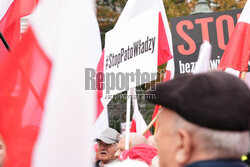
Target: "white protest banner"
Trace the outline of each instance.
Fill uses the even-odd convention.
[[[157,78],[157,67],[158,45],[158,31],[159,13],[159,9],[155,8],[147,11],[133,18],[118,28],[112,30],[106,33],[105,47],[104,68],[104,93],[103,98],[109,98],[105,96],[111,96],[119,93],[142,84],[149,82]]]

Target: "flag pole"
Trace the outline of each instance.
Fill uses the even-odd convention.
[[[159,110],[157,114],[147,127],[143,133],[142,135],[144,136],[147,132],[153,125],[157,120],[159,116],[159,115],[161,112],[161,110]]]
[[[9,46],[6,40],[0,31],[0,37],[4,45],[9,52],[10,50]]]
[[[244,72],[241,72],[241,80],[243,80],[244,82],[246,75],[246,71],[242,71]]]
[[[131,93],[131,92],[130,88],[127,92],[127,102],[126,117],[126,124],[125,139],[125,150],[129,150],[129,141],[130,125],[130,118],[131,110],[130,112],[131,100],[131,95],[130,97]]]

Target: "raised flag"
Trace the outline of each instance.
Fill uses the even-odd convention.
[[[225,70],[228,68],[241,72],[249,70],[248,69],[248,65],[250,53],[250,16],[249,18],[250,12],[250,1],[248,0],[246,3],[244,8],[236,25],[225,50],[218,67],[219,70]]]
[[[10,48],[11,49],[13,49],[19,41],[20,39],[20,5],[21,1],[19,0],[1,0],[0,3],[0,32],[2,33]],[[1,57],[6,55],[9,54],[9,53],[2,41],[0,39],[0,55]]]
[[[193,72],[195,74],[208,72],[210,69],[210,63],[209,63],[211,56],[212,51],[212,47],[210,43],[208,41],[204,41],[200,48],[198,60],[197,60],[195,68]]]
[[[118,20],[114,28],[115,29],[120,26],[121,26],[129,20],[134,17],[152,8],[157,7],[159,8],[159,24],[158,37],[159,35],[158,44],[158,65],[161,65],[165,63],[172,58],[173,53],[172,44],[172,38],[167,18],[163,2],[162,0],[154,0],[156,1],[148,0],[129,0],[131,1],[127,1],[126,5],[123,10],[123,11]]]
[[[172,39],[170,30],[165,10],[162,0],[158,0],[154,1],[150,0],[131,0],[126,2],[126,4],[114,28],[115,29],[121,26],[127,22],[134,17],[150,9],[155,7],[159,7],[159,13],[158,46],[158,65],[161,65],[165,63],[170,59],[168,67],[167,66],[168,73],[167,73],[169,77],[173,78],[174,72],[174,63],[172,55],[173,55],[172,43]],[[94,130],[95,134],[94,137],[98,137],[103,130],[108,126],[108,115],[107,106],[111,99],[103,99],[102,96],[102,91],[98,91],[97,107],[99,108],[97,111],[97,115],[98,117],[96,121],[94,126]],[[104,70],[103,69],[104,53],[100,59],[99,64],[102,63],[102,71]],[[99,70],[99,65],[98,68]]]
[[[51,61],[46,55],[34,34],[31,28],[29,30],[18,47],[14,49],[12,54],[3,58],[0,65],[0,79],[5,82],[0,83],[1,94],[0,96],[2,103],[0,107],[0,132],[2,135],[6,145],[7,151],[7,156],[5,164],[6,167],[21,166],[30,166],[32,154],[36,139],[38,135],[44,108],[44,102],[47,90],[51,67]]]
[[[164,79],[166,81],[173,78],[174,76],[174,62],[173,57],[172,38],[167,18],[164,6],[162,0],[158,0],[154,1],[150,0],[132,0],[128,1],[122,13],[115,26],[115,28],[121,26],[123,23],[137,15],[147,10],[156,6],[158,6],[160,14],[159,15],[159,28],[158,35],[159,33],[158,42],[158,65],[161,65],[167,62],[166,71]],[[155,114],[156,116],[158,112],[158,110],[157,106],[153,114],[153,120]]]
[[[137,97],[136,94],[136,89],[134,88],[132,88],[131,92],[132,98],[133,96],[132,100],[134,112],[133,114],[132,121],[131,125],[130,132],[138,133],[139,134],[143,134],[147,127],[147,125],[144,119],[139,110],[138,103],[136,97]],[[150,136],[151,136],[151,132],[149,131],[148,130],[144,136],[147,138]]]
[[[99,73],[101,77],[97,77],[96,80],[96,98],[97,96],[96,103],[96,117],[95,122],[93,128],[93,138],[96,138],[100,136],[103,131],[109,127],[108,110],[108,104],[111,100],[110,98],[108,99],[104,99],[103,96],[103,80],[104,62],[104,50],[103,52],[100,59],[96,69],[96,74]]]
[[[52,166],[91,166],[92,162],[91,152],[92,152],[91,127],[94,117],[94,92],[85,90],[85,75],[84,68],[94,67],[94,57],[90,56],[98,54],[101,50],[101,46],[98,26],[93,9],[94,4],[90,0],[86,2],[79,0],[68,1],[66,0],[43,0],[32,17],[30,27],[23,37],[20,43],[10,56],[0,62],[0,78],[6,82],[0,83],[1,95],[1,100],[7,103],[2,103],[0,110],[0,131],[7,146],[7,156],[5,165],[10,167],[17,166]],[[47,87],[48,92],[45,105],[44,103]],[[67,147],[64,143],[70,143]]]
[[[100,33],[94,11],[94,1],[88,0],[89,1],[75,0],[71,1],[65,0],[55,0],[51,5],[51,0],[45,0],[37,11],[33,20],[35,23],[40,17],[43,22],[48,21],[56,25],[50,31],[59,35],[54,39],[60,42],[57,47],[56,53],[52,55],[54,68],[52,69],[51,82],[46,103],[46,112],[41,130],[41,134],[37,144],[34,160],[34,166],[42,167],[47,166],[55,167],[56,166],[70,166],[79,167],[92,165],[94,158],[92,140],[93,129],[91,128],[94,122],[95,108],[95,95],[93,90],[85,90],[85,68],[95,68],[97,63],[95,57],[101,55],[101,46]],[[55,10],[57,10],[55,18],[50,17],[55,14]],[[38,34],[44,34],[44,31]],[[36,28],[39,29],[38,23]],[[46,17],[43,17],[45,13]]]

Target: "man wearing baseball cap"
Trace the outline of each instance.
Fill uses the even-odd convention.
[[[120,134],[115,130],[111,128],[108,128],[102,132],[100,138],[99,136],[96,140],[98,144],[97,155],[97,159],[99,160],[96,165],[98,167],[104,167],[108,164],[114,163],[118,160],[117,159],[114,155],[117,150],[117,144],[119,140],[119,136]]]
[[[245,167],[244,163],[240,161],[241,156],[247,152],[249,141],[250,117],[250,91],[243,81],[227,73],[218,71],[209,73],[184,75],[167,82],[157,85],[148,92],[151,96],[147,97],[149,101],[162,106],[162,111],[159,118],[159,128],[155,138],[158,143],[158,147],[160,163],[160,167]]]

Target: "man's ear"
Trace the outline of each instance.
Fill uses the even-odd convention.
[[[177,136],[178,134],[178,139],[177,141],[178,147],[175,158],[177,163],[179,163],[181,165],[185,165],[189,160],[191,156],[192,147],[192,143],[190,134],[184,129],[180,129],[177,133],[178,133]]]

